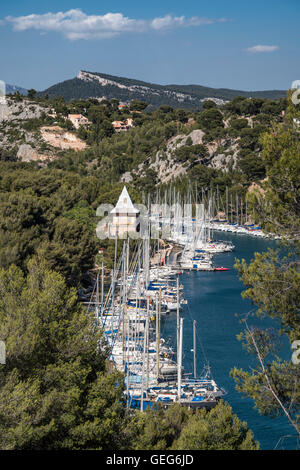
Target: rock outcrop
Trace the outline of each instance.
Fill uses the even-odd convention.
[[[39,156],[38,152],[29,145],[27,144],[22,144],[19,148],[17,155],[17,158],[22,161],[25,162],[33,161],[37,161],[40,159]]]
[[[39,119],[43,113],[50,113],[50,108],[43,107],[38,104],[31,102],[28,100],[24,100],[20,102],[16,102],[10,99],[6,99],[5,103],[0,105],[0,122],[5,121],[22,121],[30,119]]]
[[[43,126],[40,131],[43,139],[47,143],[52,146],[63,150],[67,149],[71,149],[76,151],[83,150],[87,147],[86,143],[84,142],[71,132],[66,131],[62,128],[58,126]]]
[[[43,154],[38,153],[38,151],[28,144],[22,144],[19,148],[17,154],[18,161],[19,160],[24,162],[37,161],[53,160],[57,158],[56,156],[51,156]]]

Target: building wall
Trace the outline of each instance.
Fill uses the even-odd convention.
[[[113,218],[112,223],[109,224],[109,235],[114,236],[115,236],[117,232],[118,235],[123,235],[128,233],[129,232],[137,232],[137,220],[138,216],[134,215],[126,214],[118,216],[116,216],[114,214]]]

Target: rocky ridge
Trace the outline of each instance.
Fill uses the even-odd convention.
[[[122,182],[130,183],[134,176],[142,177],[146,177],[146,173],[147,169],[153,170],[157,175],[157,179],[158,183],[167,183],[173,179],[185,175],[188,171],[190,167],[190,162],[178,162],[174,157],[175,151],[181,147],[186,145],[189,138],[193,145],[202,144],[205,133],[200,129],[196,129],[186,135],[180,134],[173,137],[167,141],[165,149],[158,150],[153,161],[149,159],[139,165],[137,169],[123,174],[121,178]],[[226,172],[231,163],[234,169],[236,167],[238,147],[236,141],[230,146],[231,154],[218,153],[219,144],[215,142],[205,144],[208,151],[208,158],[201,158],[193,162],[193,165],[200,163],[212,168],[219,169]]]

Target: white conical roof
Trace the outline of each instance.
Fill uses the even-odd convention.
[[[125,186],[124,187],[121,194],[115,207],[111,212],[111,214],[120,213],[139,213],[139,210],[136,209],[133,204],[127,190]]]

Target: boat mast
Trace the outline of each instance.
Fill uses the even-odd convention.
[[[228,220],[228,186],[226,186],[226,220],[228,223],[229,218]]]
[[[128,290],[128,283],[129,267],[129,259],[130,247],[129,242],[130,244],[130,239],[128,236],[127,241],[127,249],[126,266],[126,270],[125,274],[126,276],[125,280],[126,284],[125,285]]]
[[[123,305],[124,310],[123,315],[122,332],[123,354],[123,364],[125,368],[126,366],[126,343],[127,345],[126,336],[126,322],[127,320],[126,315],[127,311],[126,307],[127,307],[125,300],[125,272],[126,266],[125,268],[126,252],[126,247],[125,240],[123,244],[122,263],[122,273],[121,284],[120,299],[120,303],[121,307]]]
[[[115,245],[114,262],[114,278],[116,275],[116,270],[117,254],[117,248],[118,232],[116,228],[115,239]]]
[[[101,309],[103,312],[104,304],[104,264],[102,261],[102,270],[101,287]]]
[[[179,332],[180,326],[179,309],[179,277],[177,274],[177,364],[179,360]]]
[[[146,331],[144,331],[143,351],[143,356],[142,371],[141,390],[141,404],[140,411],[143,412],[143,408],[144,408],[143,404],[144,400],[144,383],[145,369],[145,365],[146,347]]]
[[[182,350],[183,324],[183,318],[180,318],[180,325],[179,344],[179,354],[178,369],[177,373],[178,377],[178,401],[180,404],[181,398],[181,388],[182,368]]]
[[[197,323],[194,319],[193,324],[193,346],[194,364],[194,378],[195,380],[197,376],[197,372],[196,355],[196,323]]]
[[[241,222],[240,220],[240,225],[243,225],[243,202],[241,197],[240,210],[240,216]]]
[[[158,318],[157,319],[157,329],[156,333],[157,337],[157,346],[156,344],[157,350],[157,380],[159,376],[160,364],[160,328],[161,302],[161,289],[160,287],[159,292],[158,307],[157,314]]]
[[[96,306],[95,313],[96,311],[97,320],[99,317],[99,309],[100,311],[99,306],[99,271],[98,269],[96,280]]]
[[[204,241],[209,241],[210,243],[211,239],[211,230],[210,226],[211,214],[211,198],[209,199],[208,208],[208,239]]]
[[[114,266],[112,276],[112,290],[113,288],[112,295],[112,316],[114,316],[115,304],[114,306],[115,293],[117,278],[116,266],[117,262],[117,245],[118,233],[116,228],[115,239],[115,245],[114,262]],[[123,249],[124,251],[124,247],[123,245]],[[123,260],[123,256],[122,254],[122,258]]]
[[[149,314],[150,316],[149,307],[149,295],[147,298],[147,307],[146,326],[146,333],[145,331],[146,337],[147,356],[147,366],[146,383],[146,387],[148,390],[149,384],[149,365],[150,367],[149,360]]]

